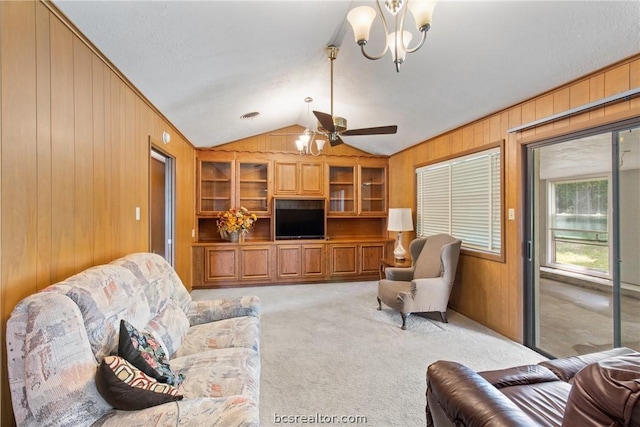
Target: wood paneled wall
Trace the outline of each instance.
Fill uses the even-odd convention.
[[[0,2],[0,98],[0,252],[0,308],[2,331],[0,336],[2,400],[0,416],[4,427],[13,423],[7,377],[5,333],[6,321],[17,302],[28,295],[91,266],[109,262],[128,253],[149,250],[149,141],[161,141],[163,130],[172,136],[170,144],[160,144],[163,151],[176,159],[176,270],[187,287],[191,287],[191,231],[194,227],[195,150],[108,62],[67,23],[61,19],[50,4],[26,1],[22,2]],[[135,207],[141,207],[141,221],[135,221]]]
[[[504,153],[505,175],[503,194],[505,209],[515,208],[516,220],[508,221],[504,214],[506,259],[503,263],[466,255],[461,256],[457,278],[451,298],[451,306],[463,314],[517,341],[523,341],[523,210],[524,185],[522,161],[523,146],[529,143],[634,117],[640,117],[640,98],[625,100],[571,117],[518,133],[507,133],[508,129],[559,113],[631,89],[640,87],[640,55],[622,62],[522,103],[493,114],[400,152],[390,157],[390,206],[412,206],[415,213],[415,167],[440,160],[474,148],[487,146],[502,139],[506,140]],[[413,235],[403,236],[408,244]]]

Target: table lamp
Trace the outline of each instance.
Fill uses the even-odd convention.
[[[406,251],[402,245],[402,231],[413,231],[413,225],[411,213],[411,208],[390,208],[388,214],[388,225],[387,230],[397,232],[397,243],[394,252],[394,258],[401,261],[405,259],[406,255]]]

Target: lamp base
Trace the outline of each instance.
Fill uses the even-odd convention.
[[[402,232],[398,232],[397,237],[397,244],[395,249],[394,250],[394,258],[398,261],[404,261],[406,256],[406,251],[402,245]]]

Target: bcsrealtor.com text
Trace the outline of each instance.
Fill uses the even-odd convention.
[[[360,415],[330,415],[317,413],[313,414],[282,414],[274,413],[273,419],[275,424],[338,424],[342,425],[349,424],[367,424],[367,417]]]

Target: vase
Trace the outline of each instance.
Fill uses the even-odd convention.
[[[226,241],[227,240],[229,239],[227,231],[223,230],[219,230],[220,235],[221,239]]]
[[[237,243],[239,240],[239,232],[235,231],[233,231],[229,233],[229,238],[230,242],[235,243]]]
[[[244,231],[239,233],[239,241],[240,243],[244,243],[245,241],[246,235],[246,231],[245,233]]]

